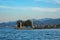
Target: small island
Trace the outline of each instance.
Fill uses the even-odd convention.
[[[17,23],[17,28],[24,29],[51,29],[60,28],[60,24],[56,25],[47,25],[35,24],[33,19],[31,22],[31,20],[21,21],[23,20],[18,20]]]

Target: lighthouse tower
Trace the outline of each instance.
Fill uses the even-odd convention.
[[[22,22],[20,22],[20,28],[22,28]]]
[[[32,28],[34,28],[34,21],[33,23],[34,19],[33,18],[32,23]]]

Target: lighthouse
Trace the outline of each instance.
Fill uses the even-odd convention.
[[[34,28],[34,21],[33,23],[34,19],[33,18],[32,23],[32,28]]]

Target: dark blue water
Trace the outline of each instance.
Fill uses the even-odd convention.
[[[23,30],[17,29],[13,29],[9,28],[11,29],[7,28],[0,28],[0,40],[60,40],[60,29],[46,29],[34,30]]]

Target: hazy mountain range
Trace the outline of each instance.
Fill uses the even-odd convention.
[[[35,23],[45,25],[55,25],[60,24],[60,18],[56,19],[48,18],[44,18],[46,19],[39,19],[34,21]]]
[[[60,18],[55,19],[49,18],[45,18],[43,19],[37,19],[39,20],[35,19],[34,18],[34,22],[33,20],[34,24],[36,24],[41,25],[39,24],[46,25],[55,25],[60,24]],[[10,26],[10,27],[14,26],[13,27],[18,24],[15,23],[18,21],[13,21],[11,22],[6,22],[0,23],[0,27]],[[32,19],[31,20],[32,22]]]

